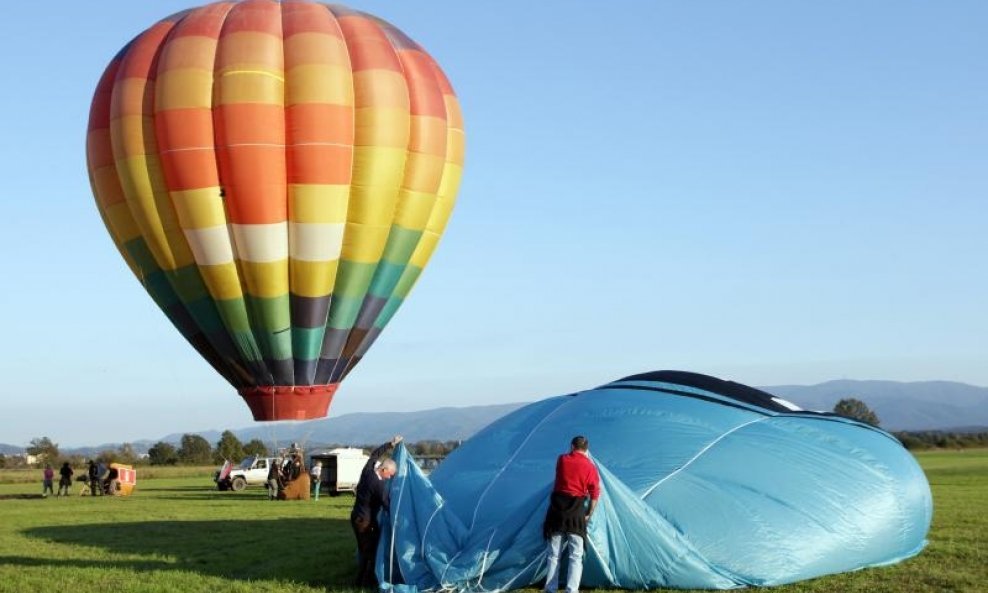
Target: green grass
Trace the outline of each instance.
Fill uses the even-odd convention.
[[[347,518],[352,497],[322,497],[319,501],[269,502],[260,487],[236,494],[211,490],[211,468],[169,468],[140,471],[138,492],[131,497],[40,499],[40,471],[0,471],[0,592],[67,591],[72,593],[121,592],[270,592],[301,593],[350,590],[354,561],[354,545]],[[933,487],[935,510],[929,546],[920,556],[897,565],[826,577],[773,589],[780,592],[974,592],[988,589],[988,450],[971,450],[956,452],[924,452],[917,455]]]

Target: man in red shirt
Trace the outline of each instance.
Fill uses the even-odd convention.
[[[566,582],[566,593],[578,593],[582,570],[584,543],[588,522],[595,509],[600,492],[600,481],[598,471],[588,456],[589,442],[585,436],[577,436],[572,439],[570,453],[559,456],[557,461],[555,482],[543,528],[544,537],[548,540],[547,559],[547,576],[544,593],[555,593],[558,587],[560,554],[565,547],[569,549],[569,567]]]

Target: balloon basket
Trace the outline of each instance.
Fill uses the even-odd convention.
[[[239,392],[249,406],[255,421],[306,420],[325,417],[338,384],[316,386],[258,386],[240,389]]]

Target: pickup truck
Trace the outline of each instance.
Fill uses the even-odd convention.
[[[248,486],[258,486],[266,484],[270,464],[279,462],[277,457],[248,456],[238,466],[234,466],[230,461],[226,461],[213,478],[220,491],[231,490],[238,492],[243,490]]]

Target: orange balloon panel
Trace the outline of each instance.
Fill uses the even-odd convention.
[[[324,417],[338,384],[361,359],[409,293],[441,237],[454,204],[462,170],[463,128],[458,102],[443,72],[421,47],[393,26],[364,12],[302,0],[249,0],[209,4],[165,18],[136,37],[112,60],[98,84],[91,107],[87,144],[88,167],[96,201],[109,233],[132,271],[170,320],[211,365],[241,393],[258,421]]]

